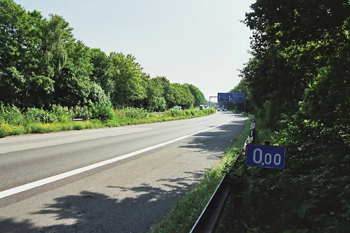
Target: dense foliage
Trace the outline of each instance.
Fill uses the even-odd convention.
[[[350,4],[348,0],[326,1],[315,1],[295,0],[291,1],[275,0],[258,0],[251,6],[252,12],[246,14],[245,24],[253,31],[251,45],[253,57],[242,71],[243,78],[241,85],[245,87],[252,113],[258,117],[257,130],[264,128],[275,133],[272,143],[287,146],[286,168],[282,171],[257,168],[246,168],[243,160],[239,169],[237,182],[242,184],[243,205],[238,211],[235,228],[239,232],[350,232],[350,106],[350,74],[349,70],[350,60]]]
[[[146,123],[150,123],[184,119],[210,115],[217,111],[213,108],[201,110],[197,107],[192,109],[180,110],[171,109],[163,112],[154,112],[139,108],[134,108],[130,107],[119,109],[115,109],[110,105],[102,104],[96,104],[90,101],[89,106],[83,106],[65,107],[58,105],[52,105],[50,109],[45,110],[42,108],[34,108],[20,109],[14,106],[8,105],[6,106],[0,102],[0,138],[13,135],[18,135],[32,133],[45,133],[64,130],[76,130],[106,127],[113,127]]]
[[[187,108],[201,104],[206,101],[202,92],[195,86],[188,84],[172,84],[164,77],[151,78],[136,61],[135,56],[112,52],[109,56],[99,49],[87,47],[84,43],[74,38],[72,33],[73,29],[69,25],[61,16],[51,14],[49,19],[44,18],[39,11],[28,12],[11,0],[0,0],[0,102],[13,105],[21,108],[36,107],[50,109],[52,105],[70,106],[83,106],[88,105],[90,101],[94,103],[110,105],[120,108],[127,107],[137,107],[157,111],[162,111],[177,105]]]

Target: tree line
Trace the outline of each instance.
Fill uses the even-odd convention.
[[[0,0],[0,101],[6,104],[14,105],[21,108],[34,107],[41,107],[48,108],[53,105],[70,106],[85,106],[90,102],[111,105],[118,108],[129,107],[136,107],[143,108],[153,111],[159,111],[179,105],[185,108],[189,108],[206,102],[204,95],[198,88],[191,84],[170,83],[166,77],[152,77],[144,72],[142,67],[133,55],[113,52],[108,55],[97,48],[90,48],[73,36],[73,30],[65,20],[60,16],[52,14],[48,19],[44,18],[39,11],[27,11],[11,0]]]
[[[242,186],[243,205],[239,212],[236,227],[238,232],[350,232],[350,120],[349,116],[350,108],[350,5],[348,0],[327,1],[281,0],[257,0],[251,7],[252,11],[246,14],[244,22],[253,32],[251,39],[251,51],[252,57],[241,72],[242,80],[231,92],[244,92],[250,112],[257,117],[257,130],[265,129],[273,135],[271,139],[273,144],[283,145],[287,148],[285,169],[281,171],[241,167],[241,175],[237,180]],[[265,140],[270,138],[259,138]]]

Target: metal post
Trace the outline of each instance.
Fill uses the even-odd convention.
[[[209,96],[209,108],[210,106],[210,102],[211,98],[219,98],[216,96]]]

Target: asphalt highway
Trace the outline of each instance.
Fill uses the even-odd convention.
[[[210,116],[178,121],[111,128],[77,131],[72,131],[10,137],[0,139],[0,232],[147,232],[201,179],[208,170],[218,162],[244,125],[245,117],[227,112],[219,112]]]

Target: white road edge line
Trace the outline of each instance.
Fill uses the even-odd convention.
[[[6,190],[0,192],[0,199],[32,189],[38,187],[69,177],[106,165],[128,158],[132,157],[145,152],[167,145],[184,139],[192,136],[218,127],[226,124],[231,121],[234,116],[228,121],[219,125],[210,128],[194,133],[178,138],[159,144],[146,148],[133,152],[107,160],[87,166],[57,175],[43,179],[23,185],[13,188]]]

